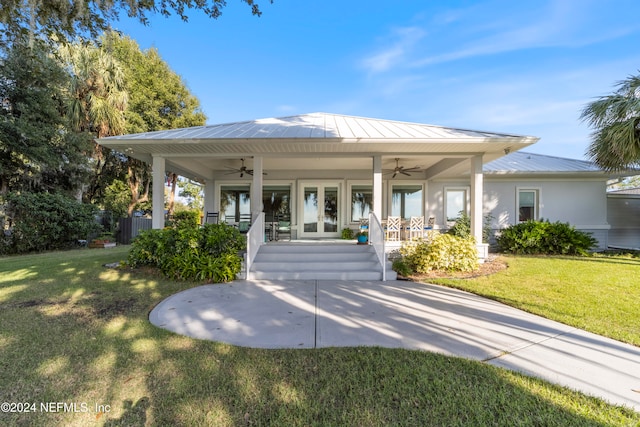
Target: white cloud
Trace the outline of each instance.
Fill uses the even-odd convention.
[[[389,45],[366,58],[362,62],[363,67],[370,72],[376,73],[386,71],[405,61],[407,56],[410,54],[413,48],[425,35],[425,31],[418,27],[414,26],[409,27],[395,28],[389,38],[393,40]]]

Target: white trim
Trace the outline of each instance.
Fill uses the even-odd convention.
[[[448,207],[447,200],[447,193],[450,191],[465,191],[465,196],[464,207],[466,215],[470,215],[470,196],[471,188],[468,184],[467,186],[443,186],[443,198],[442,202],[443,212],[443,223],[448,227],[452,226],[456,221],[448,221],[447,211]]]
[[[298,229],[297,233],[299,238],[310,238],[339,237],[342,229],[344,209],[340,204],[344,204],[344,180],[337,179],[333,180],[329,179],[302,179],[297,182],[297,193],[298,197],[297,204],[297,219]],[[324,196],[324,189],[327,187],[337,187],[337,198],[339,205],[337,211],[337,225],[335,233],[321,231],[311,232],[305,232],[304,227],[304,187],[318,187],[318,202],[320,203],[321,196]],[[319,203],[318,210],[318,228],[323,223],[321,219],[324,211],[322,206]]]
[[[234,180],[224,181],[216,180],[216,197],[218,204],[217,209],[219,213],[219,222],[222,223],[226,222],[226,218],[223,219],[223,213],[221,207],[222,198],[221,193],[221,186],[247,186],[249,189],[249,195],[251,194],[252,188],[252,182],[248,180],[242,180],[236,179]],[[250,213],[251,211],[251,201],[249,202],[250,206]]]
[[[417,185],[421,186],[421,209],[420,216],[424,216],[426,211],[426,196],[427,181],[423,180],[398,180],[388,179],[386,187],[387,191],[386,216],[390,216],[392,212],[393,202],[393,185]]]
[[[542,194],[541,187],[527,186],[516,186],[515,209],[515,214],[514,219],[515,224],[521,223],[520,218],[519,212],[520,204],[520,191],[530,191],[534,192],[535,197],[534,206],[534,220],[539,220],[542,216]]]
[[[356,221],[352,221],[352,202],[351,198],[353,186],[371,186],[372,197],[373,195],[373,184],[371,180],[349,180],[349,178],[346,182],[346,190],[345,205],[346,209],[345,214],[346,215],[344,223],[347,225],[354,226],[360,223]],[[373,206],[371,206],[370,212],[373,212]],[[365,217],[368,218],[368,215]]]

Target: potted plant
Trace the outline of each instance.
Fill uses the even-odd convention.
[[[348,228],[344,228],[342,231],[341,236],[342,239],[347,240],[351,240],[354,238],[354,234],[352,229]]]
[[[90,242],[88,246],[90,248],[108,248],[115,247],[116,243],[112,241],[113,236],[111,234],[105,233]]]
[[[356,237],[359,245],[360,244],[367,244],[368,238],[368,233],[365,231],[359,231],[356,235]]]

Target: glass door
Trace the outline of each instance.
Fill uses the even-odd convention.
[[[311,237],[320,238],[337,237],[339,234],[339,188],[338,184],[323,183],[301,184],[302,217],[302,229],[301,237]]]

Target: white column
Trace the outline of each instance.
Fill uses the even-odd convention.
[[[483,173],[482,171],[483,159],[482,155],[477,155],[471,158],[471,166],[470,170],[471,182],[470,181],[471,189],[471,234],[476,240],[478,246],[479,256],[482,259],[486,258],[487,254],[487,245],[482,243],[483,235]]]
[[[152,229],[160,229],[164,228],[165,224],[164,188],[165,180],[165,160],[163,157],[153,156],[152,161]]]
[[[215,181],[210,179],[206,179],[204,185],[204,216],[208,212],[218,212],[218,204],[216,200],[215,187]]]
[[[382,159],[380,155],[373,156],[373,211],[379,220],[382,220],[383,191],[382,186]]]
[[[251,191],[251,213],[252,221],[254,221],[257,217],[263,210],[262,202],[263,176],[263,158],[260,156],[253,158],[253,181]]]

